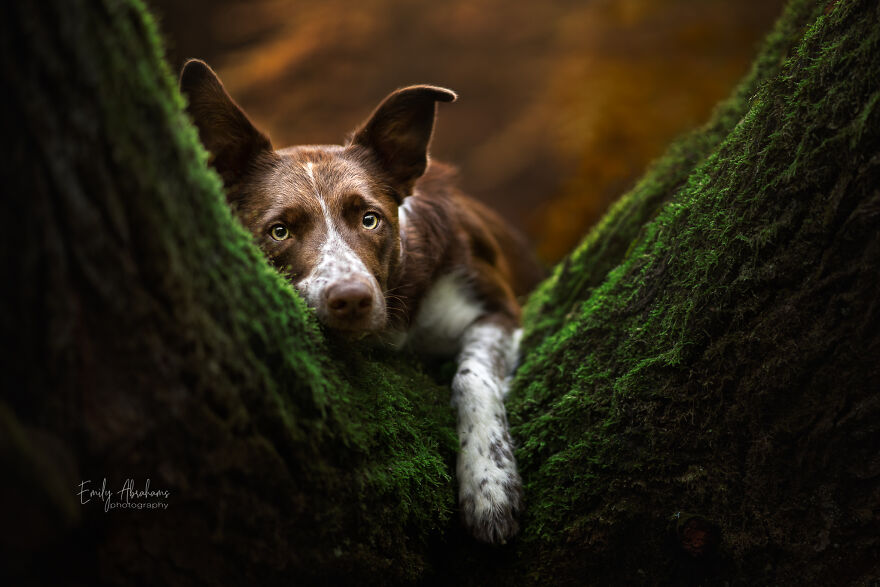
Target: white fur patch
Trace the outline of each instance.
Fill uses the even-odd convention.
[[[410,199],[406,198],[398,208],[398,221],[400,237],[400,241],[399,258],[401,262],[403,261],[405,244],[405,229],[407,222],[408,215],[410,211],[409,207]]]
[[[410,202],[410,198],[406,198],[403,202],[398,208],[398,218],[400,230],[403,231],[407,221],[407,217],[410,212],[409,206]]]
[[[510,390],[510,386],[515,371],[520,362],[519,350],[523,334],[523,328],[518,328],[512,332],[507,358],[509,362],[510,368],[509,372],[505,378],[502,390],[502,399],[506,400]]]
[[[484,313],[483,307],[473,297],[463,278],[457,274],[453,273],[442,276],[436,280],[424,297],[405,341],[418,351],[431,354],[452,355],[461,347],[462,334]]]

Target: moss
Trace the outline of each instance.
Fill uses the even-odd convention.
[[[794,1],[788,6],[786,16],[780,19],[765,41],[749,72],[729,98],[718,105],[709,121],[702,127],[674,142],[663,156],[653,163],[633,189],[622,196],[584,240],[566,259],[555,267],[552,276],[542,284],[532,296],[524,311],[527,328],[525,344],[527,348],[543,337],[583,300],[591,294],[593,288],[603,281],[609,271],[630,254],[644,226],[682,185],[698,163],[714,150],[747,113],[759,86],[777,73],[793,47],[792,42],[801,34],[806,23],[818,10],[814,2]]]
[[[794,0],[766,42],[751,73],[706,126],[673,145],[528,301],[525,356],[509,405],[528,502],[519,543],[500,550],[479,549],[456,529],[451,465],[456,445],[447,391],[412,358],[328,339],[298,296],[268,264],[229,211],[162,57],[154,24],[140,2],[18,3],[3,7],[3,49],[21,51],[21,60],[3,62],[11,136],[22,140],[4,164],[17,168],[10,192],[32,196],[7,207],[2,238],[27,254],[3,256],[13,293],[1,334],[28,351],[2,377],[16,384],[0,414],[10,426],[4,460],[49,462],[22,431],[41,430],[51,446],[68,446],[79,477],[148,475],[175,494],[170,516],[107,517],[85,509],[77,531],[57,530],[57,549],[32,559],[59,561],[48,581],[138,583],[274,584],[288,579],[367,582],[523,580],[564,583],[678,583],[716,581],[837,583],[869,577],[876,559],[876,439],[880,423],[876,287],[880,253],[877,225],[880,137],[877,5],[865,0],[831,4]],[[65,524],[77,524],[59,490],[67,478],[49,474],[43,491],[30,492]],[[720,550],[694,558],[682,548],[681,535],[695,526],[719,535]],[[36,475],[25,470],[11,482],[30,488]]]
[[[815,458],[816,443],[826,443],[825,457],[845,461],[852,446],[843,431],[812,432],[808,441],[796,433],[842,402],[866,401],[878,380],[861,353],[848,355],[837,346],[877,348],[875,335],[853,336],[864,329],[830,309],[843,298],[872,323],[877,323],[871,274],[878,269],[878,232],[858,209],[877,205],[878,113],[877,6],[869,2],[838,3],[826,16],[824,3],[793,2],[770,36],[750,75],[704,128],[678,142],[616,206],[528,302],[526,357],[518,375],[510,410],[529,502],[521,555],[533,577],[591,575],[594,580],[637,581],[676,580],[683,564],[667,546],[671,538],[667,520],[678,509],[701,511],[722,529],[722,554],[732,577],[791,582],[807,577],[817,580],[847,557],[857,568],[866,568],[872,551],[813,552],[810,531],[846,536],[866,529],[858,523],[832,531],[813,507],[819,482],[804,479],[803,462]],[[851,491],[851,475],[833,466],[820,473],[828,507],[845,508],[869,502],[869,491]],[[784,416],[787,402],[798,402],[797,415]],[[845,250],[861,259],[854,266],[845,260]]]
[[[100,437],[82,414],[69,414],[65,442],[83,438],[79,467],[102,475],[144,473],[179,497],[177,518],[183,536],[172,538],[156,530],[156,520],[144,519],[128,538],[110,522],[97,518],[88,523],[108,525],[106,542],[95,545],[105,563],[106,581],[191,574],[205,581],[265,582],[279,576],[361,576],[367,581],[413,579],[425,569],[428,540],[450,525],[454,497],[450,466],[457,447],[447,389],[424,374],[414,359],[328,341],[302,300],[269,264],[226,206],[219,177],[207,167],[207,156],[185,114],[175,79],[165,64],[156,25],[141,1],[90,3],[53,2],[8,8],[9,43],[25,50],[21,71],[36,73],[20,81],[15,96],[22,120],[39,120],[51,152],[47,187],[34,198],[73,224],[61,228],[71,245],[68,268],[76,276],[67,287],[82,299],[84,329],[73,342],[64,331],[46,333],[68,348],[81,348],[83,338],[109,365],[91,385],[58,390],[98,405],[124,387],[129,407],[110,408],[108,429],[124,428],[128,412],[149,413],[150,432],[135,440],[121,429],[114,433],[129,449],[122,455],[110,450],[114,435]],[[144,569],[127,544],[152,552],[187,552],[192,556]],[[50,402],[38,400],[25,417],[51,428]],[[201,548],[188,537],[203,534],[206,525],[215,539]],[[53,354],[32,368],[52,372]],[[50,95],[64,96],[63,109],[45,102]],[[133,332],[122,345],[107,333]],[[188,446],[197,458],[183,456],[180,446]],[[248,565],[234,562],[247,551]]]
[[[311,515],[318,516],[319,536],[305,534],[297,540],[314,554],[297,574],[321,576],[331,571],[400,578],[415,577],[422,570],[427,535],[449,524],[453,499],[449,461],[456,448],[446,390],[426,378],[408,361],[383,355],[378,363],[369,349],[329,348],[312,315],[287,283],[270,267],[242,229],[230,218],[216,176],[205,168],[205,156],[190,125],[181,121],[180,100],[163,65],[158,83],[142,89],[146,93],[168,96],[168,136],[176,142],[176,156],[188,164],[191,198],[167,201],[164,217],[175,219],[177,240],[168,242],[168,257],[188,255],[177,264],[181,270],[169,302],[211,348],[203,350],[220,365],[220,372],[209,376],[199,369],[200,384],[208,393],[238,394],[249,410],[270,412],[251,416],[282,421],[270,441],[290,451],[283,459],[296,462],[304,492],[311,492]],[[252,393],[271,393],[272,401],[248,402],[248,389],[231,389],[227,381],[253,382]],[[147,169],[144,181],[155,185],[156,169]],[[211,291],[223,291],[225,295],[204,303]],[[202,281],[193,281],[191,270],[199,267]],[[189,237],[194,229],[199,231],[197,239]],[[162,268],[164,279],[174,279]],[[170,196],[181,187],[168,188]],[[209,268],[200,262],[210,258]]]

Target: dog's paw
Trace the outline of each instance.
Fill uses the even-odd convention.
[[[492,445],[484,450],[463,450],[459,457],[459,500],[463,523],[477,540],[492,544],[504,544],[519,531],[517,517],[522,508],[522,487],[513,456],[508,446]]]

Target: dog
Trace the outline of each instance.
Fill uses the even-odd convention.
[[[480,542],[505,543],[518,532],[517,518],[524,504],[504,404],[508,378],[517,364],[521,310],[516,298],[530,291],[543,274],[523,239],[486,207],[459,192],[453,168],[427,158],[438,102],[454,102],[458,96],[450,90],[428,85],[409,86],[390,93],[344,145],[297,146],[276,150],[232,99],[213,70],[201,60],[189,60],[182,69],[179,87],[188,100],[187,109],[210,156],[210,163],[223,180],[229,204],[273,264],[285,275],[326,327],[354,338],[368,337],[396,348],[408,347],[426,355],[457,356],[457,371],[451,384],[460,448],[457,463],[458,496],[463,523]]]

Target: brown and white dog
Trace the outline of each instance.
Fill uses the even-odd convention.
[[[407,87],[391,93],[343,146],[296,146],[276,151],[229,96],[214,72],[203,62],[191,59],[182,70],[180,84],[201,139],[212,156],[211,163],[225,183],[229,203],[273,264],[288,278],[326,326],[358,338],[368,335],[388,345],[409,347],[423,353],[458,356],[457,371],[452,384],[452,404],[456,408],[460,451],[457,467],[460,506],[465,524],[482,542],[503,543],[518,531],[516,516],[522,505],[522,492],[503,402],[508,378],[515,366],[519,339],[520,308],[516,297],[527,292],[542,275],[527,247],[493,212],[462,194],[454,185],[451,168],[427,161],[437,102],[453,102],[457,97],[451,90],[425,85]]]

